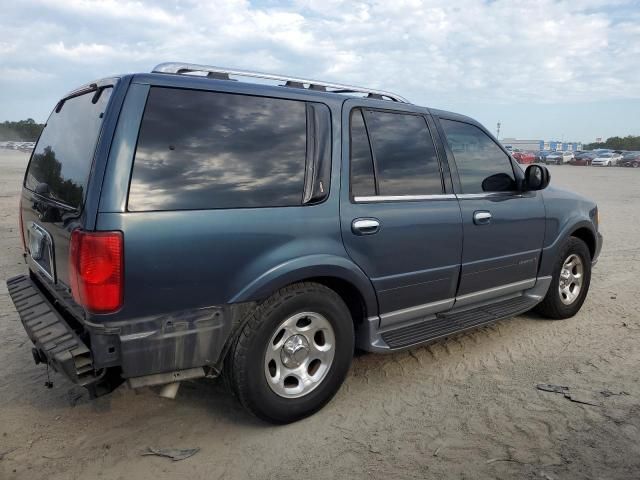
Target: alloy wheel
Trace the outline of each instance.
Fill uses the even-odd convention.
[[[584,279],[584,265],[582,260],[577,254],[570,254],[563,264],[560,273],[558,289],[562,303],[566,305],[571,305],[578,297],[581,291]]]
[[[273,392],[282,397],[289,398],[298,398],[308,394],[321,384],[331,367],[335,354],[335,334],[331,323],[322,315],[316,312],[302,312],[291,316],[282,322],[275,330],[266,348],[264,363],[264,372],[267,383]]]

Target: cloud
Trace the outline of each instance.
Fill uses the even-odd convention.
[[[0,26],[10,43],[0,43],[0,64],[6,69],[35,69],[50,73],[59,79],[59,88],[48,92],[59,94],[93,78],[126,71],[148,71],[157,63],[175,60],[261,70],[357,84],[391,90],[425,105],[462,104],[466,102],[533,103],[582,102],[640,98],[640,11],[635,0],[608,2],[593,0],[577,2],[542,0],[535,2],[520,0],[463,0],[452,2],[429,0],[365,1],[317,0],[293,0],[282,5],[274,2],[222,1],[154,1],[26,0],[5,6]],[[3,79],[0,105],[15,94],[11,90],[11,79]],[[49,106],[56,98],[47,98]]]

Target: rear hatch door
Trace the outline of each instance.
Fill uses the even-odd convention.
[[[111,98],[112,86],[102,87],[92,86],[60,101],[48,119],[32,154],[26,173],[20,205],[21,225],[26,247],[26,259],[32,273],[57,301],[64,304],[69,310],[76,313],[80,312],[71,297],[69,286],[69,246],[71,230],[85,226],[87,213],[83,208],[90,179],[96,146],[100,135],[105,111]]]

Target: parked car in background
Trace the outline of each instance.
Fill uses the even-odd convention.
[[[530,164],[535,163],[536,159],[536,156],[532,153],[530,152],[518,151],[514,153],[513,152],[512,156],[518,163],[523,164]]]
[[[598,154],[592,161],[591,164],[594,166],[616,166],[622,158],[622,154],[614,152],[607,152]]]
[[[576,154],[575,154],[573,159],[568,162],[572,165],[581,166],[590,166],[593,159],[597,157],[597,154],[590,152],[581,152]]]
[[[544,163],[546,160],[546,156],[551,153],[551,151],[545,150],[539,150],[536,154],[536,161],[539,162]]]
[[[545,159],[545,163],[550,164],[548,163],[560,165],[562,164],[569,163],[574,157],[573,152],[567,151],[557,151],[549,154]]]
[[[623,154],[619,162],[621,166],[637,168],[640,167],[640,151],[635,151],[631,152],[627,152]]]

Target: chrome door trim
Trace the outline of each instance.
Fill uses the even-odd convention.
[[[397,310],[380,314],[380,328],[384,328],[407,321],[448,310],[454,306],[458,307],[481,302],[513,293],[520,292],[532,288],[536,285],[537,279],[532,277],[531,279],[511,283],[459,296],[455,298],[446,299]],[[547,277],[541,277],[540,281],[547,280]]]
[[[536,278],[533,278],[516,282],[474,292],[456,297],[455,302],[456,307],[467,305],[478,302],[480,302],[505,295],[525,290],[533,287],[536,283]]]
[[[436,194],[432,195],[389,195],[385,196],[381,195],[373,196],[359,196],[352,198],[356,203],[373,202],[386,202],[409,201],[434,200],[449,200],[456,199],[456,195],[452,194]]]
[[[393,311],[386,313],[380,315],[380,327],[386,327],[414,319],[419,317],[437,313],[450,309],[453,305],[455,300],[454,298],[447,299]]]
[[[483,193],[465,194],[463,193],[454,195],[461,200],[470,199],[488,199],[492,198],[515,197],[521,197],[523,196],[522,192],[518,191],[511,191],[507,192],[493,192]]]

